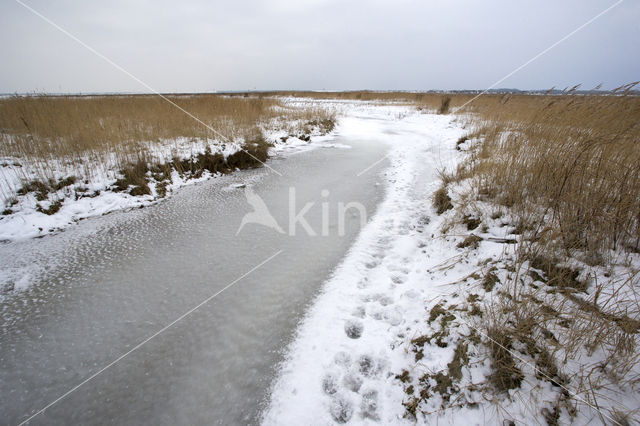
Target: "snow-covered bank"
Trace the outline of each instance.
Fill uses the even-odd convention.
[[[41,236],[61,230],[79,220],[102,215],[112,212],[147,206],[158,202],[183,186],[203,181],[219,175],[208,170],[200,170],[196,173],[180,173],[174,168],[169,174],[146,172],[148,188],[147,194],[130,195],[129,191],[114,188],[122,177],[121,164],[115,153],[91,153],[81,158],[65,159],[50,159],[46,161],[46,180],[42,179],[44,165],[19,158],[0,158],[0,201],[3,206],[0,216],[0,241],[14,241]],[[243,150],[243,139],[231,143],[213,139],[205,140],[180,138],[174,140],[140,143],[144,148],[145,156],[144,161],[151,165],[168,164],[173,161],[194,161],[202,154],[221,155],[225,160]],[[262,129],[265,141],[273,145],[269,150],[269,155],[287,155],[320,147],[337,147],[328,142],[332,139],[321,125],[309,123],[285,123],[274,121],[264,125]],[[303,128],[305,132],[292,134],[285,129]]]
[[[376,215],[364,229],[342,264],[338,267],[304,320],[282,366],[281,375],[274,386],[270,405],[264,416],[264,424],[331,424],[337,422],[367,423],[371,422],[396,423],[402,420],[404,409],[402,403],[406,395],[394,375],[406,365],[407,350],[403,343],[425,319],[425,299],[433,299],[448,288],[425,282],[425,271],[446,261],[451,255],[450,243],[437,239],[440,220],[424,211],[430,195],[438,185],[437,168],[451,166],[455,161],[455,142],[465,131],[453,123],[453,117],[421,114],[398,106],[389,114],[390,107],[357,111],[343,121],[342,131],[362,138],[381,139],[388,142],[390,166],[386,173],[388,189],[387,196]],[[447,362],[451,350],[429,356],[436,362]],[[465,273],[469,266],[461,265],[448,272],[452,278]]]

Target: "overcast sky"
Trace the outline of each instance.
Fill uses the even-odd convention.
[[[232,0],[194,1],[122,0],[100,1],[75,0],[21,0],[157,90],[165,92],[205,92],[226,90],[311,89],[396,89],[409,90],[486,88],[613,4],[615,0],[539,0],[535,1],[419,0],[298,0],[252,1]],[[0,92],[147,92],[146,88],[98,57],[13,0],[0,1]],[[640,79],[640,0],[627,0],[531,64],[497,86],[524,89],[562,88],[579,83],[589,89],[602,82],[607,89]]]

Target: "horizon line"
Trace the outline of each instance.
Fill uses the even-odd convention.
[[[178,96],[183,95],[213,95],[236,94],[246,94],[293,93],[297,92],[310,93],[355,93],[359,92],[378,93],[436,94],[472,94],[482,92],[482,89],[427,89],[423,90],[415,89],[249,89],[245,90],[224,90],[202,91],[174,91],[158,92],[164,95]],[[133,96],[155,95],[155,92],[131,91],[107,91],[49,92],[32,91],[28,92],[0,92],[0,97],[21,96]],[[492,89],[487,92],[493,93],[550,94],[573,93],[578,94],[598,94],[617,93],[615,89],[573,89],[569,87],[562,89],[553,88],[549,89],[534,89],[500,88]],[[626,93],[636,95],[640,94],[640,90],[632,90]]]

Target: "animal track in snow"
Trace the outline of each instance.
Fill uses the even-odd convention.
[[[330,412],[333,419],[338,423],[344,423],[348,422],[351,418],[353,414],[353,405],[351,401],[343,395],[337,394],[332,399],[330,407]]]
[[[361,321],[353,320],[348,320],[345,324],[344,329],[347,336],[352,339],[357,339],[361,337],[364,329],[364,325]]]
[[[384,311],[381,307],[375,306],[371,306],[368,311],[368,315],[372,318],[376,320],[383,320],[384,318]]]
[[[374,420],[379,420],[378,409],[378,391],[374,389],[371,389],[364,392],[362,396],[361,405],[361,414],[363,418],[368,418]]]
[[[403,317],[403,315],[400,309],[401,308],[396,307],[392,309],[390,309],[385,311],[383,315],[383,319],[389,324],[393,326],[396,326],[402,323]]]
[[[327,373],[324,377],[322,382],[322,386],[323,390],[327,395],[331,395],[335,394],[338,390],[338,378],[336,374],[332,373]]]
[[[363,354],[358,358],[357,362],[358,368],[360,373],[366,377],[370,378],[374,378],[378,376],[384,368],[385,364],[386,364],[384,360],[376,358],[372,356],[367,354]]]
[[[373,302],[379,300],[382,296],[383,298],[383,294],[379,293],[371,293],[369,294],[363,295],[361,298],[362,301],[366,303]]]
[[[379,264],[379,262],[375,260],[373,260],[365,263],[365,267],[368,269],[372,269],[376,268]]]
[[[350,365],[351,361],[351,357],[348,353],[344,351],[339,351],[341,352],[337,352],[334,356],[334,363],[339,366],[347,367]]]

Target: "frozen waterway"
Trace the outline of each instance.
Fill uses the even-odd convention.
[[[283,353],[303,313],[359,232],[359,217],[347,216],[345,237],[338,237],[336,206],[338,202],[361,202],[371,215],[384,194],[380,171],[384,169],[384,161],[364,174],[356,175],[382,157],[388,148],[380,138],[359,137],[356,131],[337,136],[331,147],[274,159],[269,163],[282,177],[266,169],[243,171],[186,188],[166,201],[144,209],[118,213],[84,221],[61,233],[37,239],[0,245],[0,279],[17,289],[0,295],[0,411],[3,424],[19,423],[214,293],[281,250],[277,256],[183,320],[33,419],[30,424],[255,424]],[[295,238],[252,223],[235,236],[242,217],[251,210],[238,183],[248,184],[265,202],[280,225],[287,230],[289,211],[289,187],[295,187],[297,211],[307,202],[317,202],[304,217],[319,234],[322,220],[321,201],[330,203],[329,236],[309,237],[299,225]],[[376,120],[395,120],[395,116],[382,114]],[[351,118],[351,123],[362,123],[365,118]],[[326,199],[321,196],[323,190],[330,191]]]

